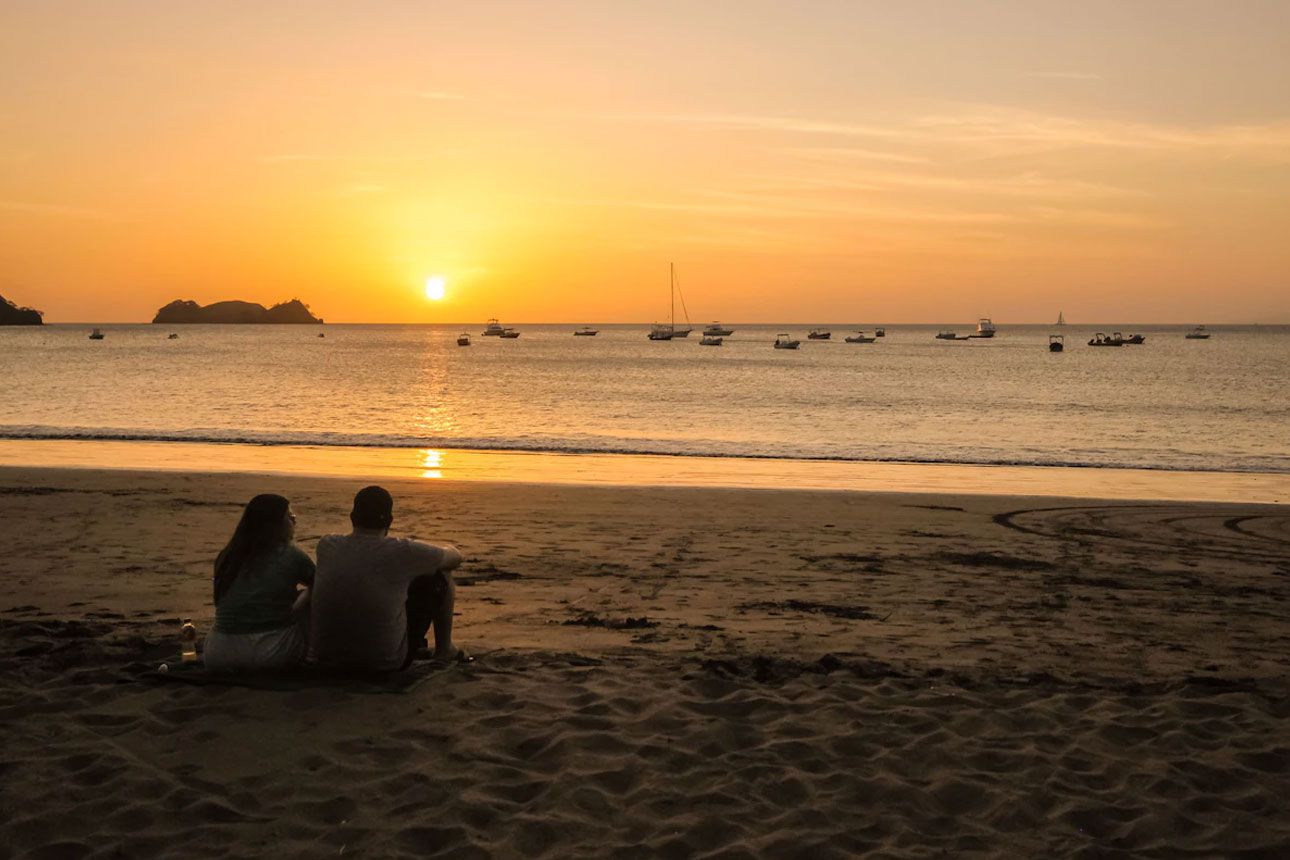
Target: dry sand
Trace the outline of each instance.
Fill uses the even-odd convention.
[[[1290,856],[1290,509],[1284,506],[1138,503],[972,496],[393,482],[398,533],[457,544],[469,559],[460,573],[458,637],[478,661],[439,672],[404,696],[339,689],[275,691],[149,683],[135,671],[172,653],[180,615],[210,628],[209,567],[249,496],[263,491],[290,496],[307,551],[320,534],[343,529],[354,480],[6,468],[0,472],[0,857],[160,856],[783,857],[977,855]]]

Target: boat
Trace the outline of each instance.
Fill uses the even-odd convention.
[[[105,336],[102,331],[98,328],[94,328],[90,334],[89,334],[88,338],[92,340],[103,340]]]
[[[1124,343],[1127,345],[1142,345],[1145,341],[1145,336],[1138,334],[1134,334],[1124,339]]]
[[[675,325],[675,301],[677,288],[674,263],[671,262],[669,271],[670,275],[670,322],[666,325],[654,323],[647,337],[652,341],[669,341],[675,338],[688,336],[688,328],[683,335],[679,333]]]
[[[876,336],[872,337],[866,337],[863,331],[857,331],[854,336],[848,336],[844,338],[844,341],[848,343],[871,343],[876,340]]]
[[[795,350],[800,347],[801,341],[790,338],[789,333],[779,333],[773,345],[774,349],[790,349]]]
[[[732,336],[733,330],[722,326],[719,322],[714,321],[703,329],[703,336],[721,337]]]
[[[948,340],[965,340],[969,338],[957,335],[957,333],[951,330],[942,330],[935,335],[935,339]]]
[[[583,328],[575,331],[573,336],[583,336],[585,337],[596,336],[599,330],[588,327],[583,327]]]
[[[886,333],[885,328],[877,328],[875,331],[875,337],[885,337]]]
[[[986,339],[993,338],[996,333],[996,328],[990,318],[980,318],[975,333],[968,337]]]
[[[1051,353],[1063,352],[1064,348],[1064,335],[1050,335],[1048,339],[1048,348]]]
[[[492,318],[487,321],[486,327],[482,334],[485,336],[496,336],[500,337],[506,329],[500,325],[498,318]]]
[[[1122,337],[1109,336],[1101,332],[1097,332],[1092,340],[1087,341],[1089,346],[1104,347],[1119,347],[1123,345],[1123,341]]]
[[[1206,331],[1204,326],[1196,326],[1192,331],[1188,332],[1185,336],[1186,339],[1209,339],[1211,334]]]
[[[470,336],[464,332],[458,336],[456,340],[457,346],[462,347],[470,346],[471,344]]]
[[[179,338],[179,335],[176,333],[172,333],[168,335],[168,339],[170,340],[174,340]]]
[[[719,346],[723,345],[723,337],[720,336],[704,335],[700,341],[700,345],[705,346]]]
[[[1055,324],[1057,326],[1066,326],[1063,312],[1059,310],[1058,317]]]
[[[824,329],[813,329],[808,334],[808,339],[815,340],[826,340],[831,339],[831,331]]]
[[[519,338],[520,334],[517,330],[510,328],[505,328],[498,336],[504,339],[514,339]]]
[[[319,338],[325,338],[325,333],[320,332],[317,336]]]

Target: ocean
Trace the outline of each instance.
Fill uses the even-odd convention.
[[[940,341],[933,337],[943,326],[887,326],[887,336],[871,344],[845,344],[852,327],[835,325],[831,341],[806,341],[806,325],[738,325],[722,347],[700,347],[698,329],[687,339],[651,343],[642,325],[607,325],[594,337],[573,337],[574,325],[520,325],[518,340],[483,337],[480,326],[403,325],[247,326],[106,325],[104,341],[90,341],[86,325],[0,329],[0,370],[8,390],[0,411],[0,438],[210,442],[248,444],[628,454],[916,463],[1096,467],[1183,471],[1290,473],[1290,326],[1215,327],[1209,340],[1185,340],[1183,326],[1002,326],[992,340]],[[1145,345],[1105,349],[1085,346],[1094,330],[1146,334]],[[771,349],[780,330],[804,340],[798,351]],[[1068,338],[1064,353],[1049,353],[1046,338],[1058,330]],[[455,345],[463,329],[473,337],[470,348]]]

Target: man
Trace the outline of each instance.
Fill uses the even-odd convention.
[[[317,568],[312,596],[309,658],[324,667],[357,670],[389,671],[407,667],[419,651],[426,648],[426,633],[434,626],[435,660],[452,661],[462,655],[451,642],[455,587],[450,571],[460,565],[463,556],[452,546],[439,547],[404,538],[388,537],[393,520],[393,497],[380,486],[369,486],[356,493],[351,516],[352,534],[322,536],[317,547]]]

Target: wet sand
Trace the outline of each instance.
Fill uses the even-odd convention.
[[[210,629],[209,566],[251,494],[274,490],[292,498],[303,548],[343,527],[356,480],[291,477],[0,468],[4,594],[0,601],[0,844],[18,856],[193,856],[293,855],[597,857],[611,855],[685,857],[987,855],[1284,856],[1290,849],[1290,619],[1290,507],[962,495],[395,481],[397,533],[458,544],[468,559],[459,575],[457,637],[478,659],[437,673],[405,695],[371,695],[344,688],[273,691],[150,683],[137,672],[173,654],[179,616]]]

